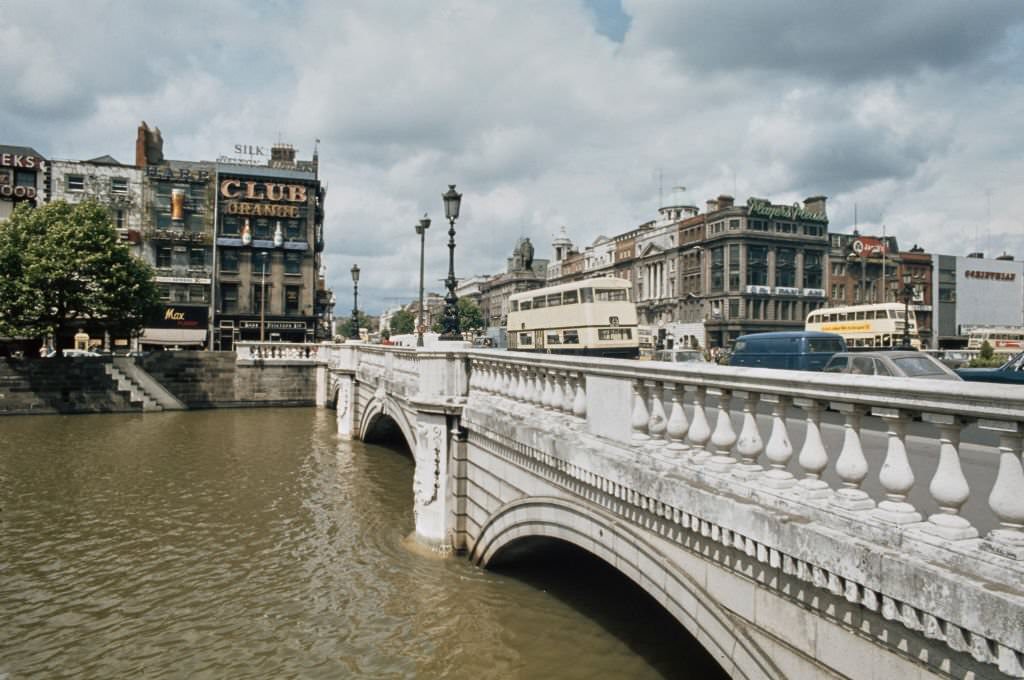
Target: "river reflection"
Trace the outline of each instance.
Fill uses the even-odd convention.
[[[717,670],[663,610],[599,561],[567,547],[544,545],[498,570],[484,571],[462,559],[428,560],[402,544],[413,525],[411,506],[412,460],[391,448],[337,440],[332,412],[309,409],[267,409],[128,415],[6,417],[0,422],[0,677],[209,678],[614,678],[711,677]]]

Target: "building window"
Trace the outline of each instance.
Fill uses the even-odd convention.
[[[199,248],[191,248],[189,255],[189,263],[190,267],[205,267],[206,263],[206,254],[205,249]]]
[[[729,244],[729,291],[738,291],[740,287],[740,248],[739,244]]]
[[[160,299],[166,301],[170,301],[171,297],[171,286],[168,284],[158,284],[158,288]]]
[[[710,290],[715,291],[722,291],[724,287],[724,258],[725,252],[723,247],[718,247],[711,250],[711,281]]]
[[[776,251],[775,284],[778,287],[795,287],[795,250],[790,248],[781,248]]]
[[[159,268],[168,268],[172,266],[172,249],[169,247],[158,247],[156,254],[156,266]]]
[[[285,315],[295,315],[299,314],[299,296],[300,288],[297,286],[285,286],[284,309]]]
[[[298,220],[287,220],[285,223],[285,237],[289,240],[302,240],[302,223]]]
[[[188,195],[191,200],[197,203],[196,208],[201,207],[201,205],[204,201],[206,196],[206,186],[203,184],[190,184],[188,188]]]
[[[125,218],[123,210],[117,210],[115,213],[115,227],[120,230],[125,228]]]
[[[14,186],[36,187],[36,175],[35,171],[15,169],[14,174]],[[0,180],[0,184],[4,183]]]
[[[767,248],[763,246],[747,246],[747,285],[755,285],[766,286],[768,281],[767,271]]]
[[[730,299],[728,302],[728,313],[729,319],[740,319],[740,305],[738,299]]]
[[[129,186],[128,179],[121,177],[115,177],[110,179],[111,185],[110,192],[117,194],[127,194]]]
[[[729,230],[738,230],[740,225],[740,219],[729,219]]]
[[[189,302],[208,302],[207,287],[200,285],[191,285],[188,290],[189,296]]]
[[[223,217],[221,224],[221,234],[233,236],[240,234],[240,227],[239,218],[235,217]]]
[[[255,227],[253,235],[253,239],[269,239],[272,233],[269,220],[265,218],[257,218],[255,221]]]
[[[239,263],[238,251],[229,249],[220,250],[220,265],[221,271],[236,273],[239,271],[238,263]]]
[[[238,305],[238,284],[233,284],[221,283],[221,294],[220,298],[221,304],[221,311],[227,313],[237,312],[239,308]]]
[[[822,288],[823,280],[822,253],[815,251],[809,251],[804,253],[804,288],[818,289]]]
[[[748,301],[749,319],[760,320],[764,318],[764,302],[760,299],[756,299]]]
[[[296,275],[300,274],[301,257],[300,253],[288,252],[284,256],[284,273],[290,275]]]
[[[66,191],[71,192],[83,192],[85,188],[85,180],[83,175],[66,175]]]

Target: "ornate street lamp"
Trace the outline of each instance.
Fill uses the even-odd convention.
[[[910,272],[905,271],[902,276],[903,283],[902,296],[905,307],[904,323],[902,341],[902,349],[906,350],[913,349],[911,344],[910,333],[909,302],[913,297],[915,292]]]
[[[351,274],[354,287],[354,302],[352,318],[351,338],[356,340],[360,339],[359,325],[358,320],[358,307],[357,303],[358,297],[358,285],[360,269],[355,263],[351,269]]]
[[[418,315],[417,322],[417,346],[420,347],[424,346],[423,332],[425,324],[424,309],[424,254],[425,234],[432,221],[425,215],[415,227],[416,233],[421,236],[420,270],[419,287]]]
[[[459,215],[461,199],[462,195],[455,190],[455,185],[449,185],[449,189],[442,196],[444,203],[446,217],[450,223],[449,236],[449,272],[446,281],[447,293],[445,297],[445,305],[443,321],[443,331],[439,339],[445,341],[458,341],[462,340],[459,324],[457,298],[455,293],[456,281],[454,269],[455,230],[454,225]]]

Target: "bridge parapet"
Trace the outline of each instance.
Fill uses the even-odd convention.
[[[470,351],[470,391],[463,424],[521,444],[521,451],[583,494],[629,519],[652,517],[668,531],[705,537],[745,552],[751,558],[946,645],[1015,677],[1024,677],[1024,590],[1024,470],[1020,461],[1024,431],[1024,391],[980,384],[800,373],[702,365],[682,365]],[[994,480],[967,479],[964,458],[999,461]],[[995,443],[960,444],[967,427],[995,433]],[[986,497],[965,517],[964,507],[971,495]],[[827,432],[826,422],[839,419],[839,431]],[[916,480],[923,472],[928,486]]]
[[[249,363],[259,361],[276,363],[287,362],[295,362],[316,364],[324,363],[327,350],[330,345],[320,345],[304,343],[262,342],[239,342],[235,344],[236,361],[240,363]]]

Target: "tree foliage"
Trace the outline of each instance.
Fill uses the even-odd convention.
[[[132,256],[112,225],[107,209],[92,200],[74,206],[59,200],[35,209],[22,204],[0,228],[0,333],[29,337],[53,333],[57,343],[74,322],[89,319],[114,332],[138,331],[159,306],[159,295],[150,266]]]
[[[464,297],[457,300],[457,307],[459,318],[459,328],[462,333],[479,331],[483,330],[485,326],[482,313],[479,307],[471,298]],[[439,314],[432,327],[433,332],[443,333],[443,315]]]
[[[341,319],[336,322],[336,334],[341,336],[345,340],[353,337],[353,331],[352,316]],[[358,328],[370,328],[370,317],[361,311],[358,311]]]
[[[415,332],[415,314],[404,309],[401,309],[392,315],[389,323],[392,335],[410,334]]]

